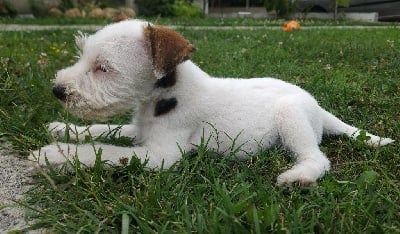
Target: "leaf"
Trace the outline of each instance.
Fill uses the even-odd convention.
[[[280,209],[279,205],[275,204],[271,204],[266,206],[263,212],[263,223],[268,226],[271,226],[279,219],[280,215]]]
[[[122,216],[121,234],[128,234],[129,232],[129,227],[130,217],[127,215],[129,214],[123,213]]]
[[[350,0],[336,0],[337,6],[345,7],[349,7],[350,3]]]
[[[367,132],[363,130],[362,129],[359,133],[358,137],[357,135],[357,140],[365,142],[366,141],[370,140],[372,138],[369,136],[367,136]]]
[[[368,170],[370,171],[364,171],[360,176],[357,181],[357,184],[360,186],[370,185],[372,184],[378,179],[379,175],[378,173],[372,170]]]

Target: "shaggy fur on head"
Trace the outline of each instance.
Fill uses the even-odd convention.
[[[135,147],[122,147],[98,143],[93,146],[97,149],[102,148],[102,159],[114,164],[120,164],[121,158],[138,157],[142,160],[148,160],[147,166],[155,168],[163,166],[167,168],[173,165],[181,159],[181,151],[187,152],[195,149],[204,137],[208,140],[208,148],[229,156],[233,145],[238,146],[236,157],[247,158],[261,148],[268,148],[277,144],[292,152],[297,163],[277,177],[277,184],[290,186],[294,183],[305,185],[313,184],[330,169],[330,162],[318,146],[324,134],[343,134],[355,139],[359,135],[361,130],[343,122],[319,106],[316,100],[306,91],[296,86],[274,78],[233,79],[212,77],[203,71],[190,60],[190,55],[195,49],[189,41],[175,31],[138,20],[131,20],[110,25],[90,36],[78,35],[76,40],[80,53],[79,61],[75,64],[57,72],[53,90],[55,96],[61,100],[66,110],[84,119],[102,119],[131,109],[134,113],[131,124],[121,126],[96,124],[88,127],[78,126],[55,122],[50,124],[49,129],[55,135],[63,136],[68,129],[76,132],[70,136],[83,140],[88,133],[95,137],[111,131],[118,131],[121,136],[127,136],[135,139]],[[85,166],[93,166],[96,157],[92,144],[73,145],[60,143],[48,145],[33,153],[32,158],[38,159],[39,165],[46,165],[45,156],[51,164],[59,165],[76,155]],[[394,141],[388,138],[383,138],[367,133],[368,139],[366,143],[373,146],[385,145]]]

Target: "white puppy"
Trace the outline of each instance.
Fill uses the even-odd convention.
[[[330,134],[344,134],[355,139],[360,133],[359,129],[346,124],[320,107],[315,99],[301,88],[277,79],[270,78],[236,79],[211,77],[189,60],[190,55],[195,49],[186,39],[174,31],[139,20],[131,20],[110,25],[88,37],[81,35],[75,38],[81,53],[79,61],[72,66],[59,71],[56,76],[53,92],[65,105],[66,110],[84,119],[102,119],[129,110],[134,110],[134,116],[131,124],[122,126],[94,125],[89,127],[69,126],[81,140],[88,131],[95,137],[119,127],[120,135],[135,138],[135,147],[121,147],[104,144],[85,144],[75,145],[62,143],[48,145],[33,153],[41,165],[45,165],[44,155],[53,164],[60,164],[76,155],[84,165],[93,166],[95,159],[95,149],[102,149],[102,159],[118,165],[122,158],[137,156],[143,161],[148,160],[147,166],[155,168],[163,166],[167,169],[182,158],[181,150],[187,152],[196,149],[202,138],[209,140],[208,148],[229,155],[234,149],[237,157],[244,158],[252,155],[261,147],[266,149],[278,143],[292,152],[296,160],[295,166],[280,175],[277,180],[277,185],[290,185],[294,183],[305,185],[314,183],[330,169],[330,162],[318,147],[323,133]],[[394,141],[388,138],[382,138],[366,133],[370,138],[367,143],[374,146],[384,145]],[[49,128],[54,134],[63,135],[67,126],[61,123],[52,123]]]

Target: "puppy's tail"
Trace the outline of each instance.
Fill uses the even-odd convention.
[[[365,142],[369,145],[376,147],[382,146],[394,142],[394,140],[387,138],[380,137],[361,130],[353,126],[347,124],[342,121],[327,111],[322,109],[322,113],[323,125],[324,133],[328,134],[337,135],[346,135],[353,139],[357,139],[360,135],[365,133],[366,138]]]

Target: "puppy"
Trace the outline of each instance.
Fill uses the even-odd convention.
[[[69,112],[84,119],[102,119],[133,109],[134,115],[131,124],[122,126],[106,125],[93,125],[89,127],[83,127],[54,122],[49,127],[53,134],[62,136],[69,129],[74,130],[78,139],[83,139],[88,132],[94,137],[113,130],[118,131],[120,135],[134,138],[135,147],[121,147],[98,143],[74,145],[60,143],[48,145],[33,153],[40,165],[45,165],[45,156],[51,164],[60,164],[76,155],[85,166],[93,166],[97,149],[102,149],[102,159],[118,165],[122,158],[139,157],[142,161],[148,160],[147,166],[153,168],[170,167],[181,159],[181,151],[187,152],[195,149],[202,139],[207,139],[209,148],[223,154],[230,154],[234,143],[236,157],[247,158],[260,148],[268,148],[278,143],[293,153],[296,163],[293,167],[278,176],[277,184],[281,186],[297,183],[304,185],[313,184],[330,169],[330,162],[318,147],[323,134],[344,134],[354,139],[360,134],[360,130],[343,122],[319,106],[316,100],[306,91],[296,86],[274,78],[233,79],[229,78],[213,78],[188,59],[195,48],[189,41],[174,31],[139,20],[132,20],[116,23],[108,26],[91,36],[80,35],[76,37],[76,43],[80,51],[79,62],[58,72],[54,84],[53,92]],[[388,138],[383,138],[367,133],[368,139],[366,143],[373,146],[385,145],[394,141]]]

